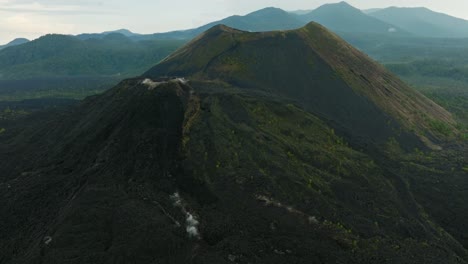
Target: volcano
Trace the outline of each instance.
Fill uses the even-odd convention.
[[[0,134],[0,263],[466,263],[468,256],[464,225],[467,205],[446,199],[450,195],[467,196],[458,186],[466,185],[463,157],[466,146],[454,141],[431,126],[434,122],[444,125],[453,135],[457,133],[452,116],[442,108],[410,88],[382,67],[318,24],[312,23],[298,30],[259,33],[245,32],[223,26],[213,27],[138,78],[127,79],[102,95],[90,97],[67,111],[43,112],[12,122],[0,122],[4,129]],[[449,221],[444,220],[446,211],[455,212]]]

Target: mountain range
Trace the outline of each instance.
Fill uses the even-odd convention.
[[[299,28],[304,25],[304,22],[297,17],[281,9],[272,7],[268,7],[248,14],[244,16],[239,16],[237,15],[228,17],[224,19],[210,23],[200,27],[193,29],[179,31],[175,31],[163,33],[159,33],[148,35],[141,35],[133,38],[137,40],[157,38],[155,39],[191,39],[210,28],[216,25],[221,24],[247,31],[260,31],[283,30]]]
[[[395,7],[360,10],[345,2],[326,4],[314,10],[307,10],[287,12],[278,8],[269,7],[248,14],[244,16],[233,16],[193,29],[151,34],[147,35],[135,34],[125,29],[125,35],[135,40],[169,38],[190,39],[215,25],[221,24],[247,31],[263,31],[292,29],[301,27],[312,21],[319,23],[336,33],[371,33],[385,35],[445,38],[468,38],[468,21],[430,10],[426,8],[399,8]],[[109,34],[105,33],[90,35],[95,36]],[[78,37],[89,37],[88,33]]]
[[[287,12],[278,8],[270,7],[253,12],[243,16],[236,15],[192,29],[150,34],[137,34],[126,29],[122,29],[100,33],[85,33],[77,35],[78,39],[102,38],[108,34],[119,33],[135,41],[153,39],[190,39],[217,24],[221,24],[247,31],[259,31],[284,30],[298,28],[313,20],[336,32],[359,33],[370,33],[400,35],[410,35],[422,37],[451,38],[468,38],[468,21],[424,8],[406,8],[394,7],[360,10],[343,1],[338,3],[324,5],[314,10],[303,10]],[[25,43],[25,39],[17,39],[6,45],[0,47],[0,48]]]
[[[360,10],[344,2],[334,4],[326,4],[312,11],[292,12],[287,12],[281,9],[272,7],[265,8],[242,16],[237,15],[228,17],[219,21],[215,21],[197,28],[145,35],[129,35],[133,40],[154,39],[191,39],[199,34],[216,25],[220,24],[246,31],[266,31],[295,29],[303,26],[312,21],[317,22],[336,32],[344,32],[371,33],[401,35],[408,35],[409,33],[391,24],[367,15]],[[90,34],[78,35],[78,37],[89,38]],[[104,33],[90,36],[103,36],[108,33]]]
[[[3,49],[0,53],[0,78],[5,79],[29,78],[50,76],[99,75],[119,74],[128,75],[135,74],[166,56],[182,44],[215,25],[221,24],[247,31],[260,31],[283,30],[298,28],[311,21],[315,21],[336,32],[366,52],[371,50],[365,48],[371,44],[377,46],[382,45],[382,40],[359,45],[359,41],[352,41],[358,38],[363,41],[374,38],[370,35],[386,37],[393,39],[399,37],[408,38],[422,36],[427,36],[430,31],[433,37],[450,36],[465,37],[462,28],[468,28],[468,21],[450,17],[424,9],[421,15],[416,16],[414,12],[421,13],[421,9],[412,9],[392,8],[373,10],[368,15],[344,2],[335,4],[328,4],[320,7],[315,10],[300,15],[287,12],[277,8],[267,8],[242,16],[233,16],[193,29],[145,35],[133,33],[124,29],[96,34],[80,34],[75,37],[69,36],[48,35],[33,41],[27,45],[19,45],[12,49]],[[58,52],[49,51],[50,42],[57,46]],[[25,39],[12,42],[9,46],[26,43]],[[432,21],[431,28],[426,21]],[[34,57],[30,52],[34,49]],[[435,30],[435,24],[440,30]],[[420,19],[417,23],[413,19]],[[16,56],[22,58],[17,61]],[[171,40],[166,43],[162,40]],[[145,40],[154,42],[141,42]],[[407,41],[403,38],[402,43]],[[413,27],[418,24],[418,28]]]
[[[466,143],[456,138],[459,132],[451,115],[441,107],[409,87],[384,68],[319,24],[310,23],[296,30],[253,33],[220,25],[210,28],[139,77],[127,79],[101,95],[90,97],[68,110],[41,112],[13,122],[0,120],[0,169],[0,263],[315,263],[468,263],[466,228]]]

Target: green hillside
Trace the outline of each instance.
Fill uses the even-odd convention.
[[[0,79],[17,79],[40,78],[72,76],[106,76],[117,75],[129,76],[137,74],[158,62],[184,43],[183,41],[171,40],[166,41],[162,40],[135,42],[120,34],[110,34],[102,39],[81,40],[73,36],[57,35],[48,35],[28,43],[6,49],[0,50]]]

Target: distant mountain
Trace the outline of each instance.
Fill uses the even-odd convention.
[[[232,16],[219,21],[215,21],[197,29],[192,33],[198,32],[197,34],[202,32],[209,28],[219,24],[225,25],[242,30],[255,32],[256,31],[265,31],[293,29],[297,28],[302,26],[303,24],[300,20],[285,11],[278,8],[269,7],[248,14],[244,16]]]
[[[441,123],[450,128],[452,121],[447,112],[411,89],[383,68],[318,24],[312,23],[298,30],[252,33],[221,26],[210,29],[142,76],[126,80],[103,94],[88,98],[68,111],[38,114],[11,124],[0,121],[0,172],[0,258],[3,264],[146,263],[203,264],[251,263],[266,264],[303,263],[391,264],[452,264],[467,263],[468,252],[465,247],[467,207],[466,175],[463,171],[463,148],[429,153],[420,140],[421,133],[433,134],[424,119]]]
[[[191,39],[210,28],[216,25],[222,24],[225,25],[242,30],[255,32],[256,31],[263,31],[282,30],[295,29],[303,26],[306,23],[302,21],[295,15],[278,8],[269,7],[248,14],[244,16],[239,16],[237,15],[228,17],[224,19],[210,23],[200,27],[193,29],[163,33],[158,33],[150,35],[144,35],[135,37],[134,39],[149,39],[153,38],[160,39]]]
[[[390,23],[384,22],[373,17],[367,15],[360,10],[344,2],[334,4],[326,4],[310,12],[310,13],[299,16],[304,22],[308,22],[313,21],[321,24],[331,30],[335,32],[372,33],[390,35],[408,35],[408,33],[396,26]]]
[[[299,28],[306,23],[302,21],[295,14],[289,13],[281,9],[272,7],[269,7],[250,13],[244,16],[234,15],[221,20],[210,23],[196,28],[184,30],[179,30],[167,32],[150,34],[137,34],[125,29],[100,33],[88,33],[76,35],[77,37],[83,40],[94,38],[102,38],[107,35],[113,33],[120,33],[135,41],[143,40],[162,39],[171,39],[190,40],[199,34],[216,25],[221,24],[248,31],[262,31],[283,30]]]
[[[287,30],[299,28],[312,21],[317,22],[336,32],[372,33],[392,35],[409,35],[408,33],[391,24],[379,20],[369,16],[345,2],[341,2],[337,4],[326,4],[312,11],[308,10],[302,10],[287,12],[279,8],[269,7],[241,16],[236,15],[195,28],[191,29],[151,34],[135,34],[127,30],[105,32],[98,34],[81,34],[77,36],[79,39],[101,38],[110,33],[121,33],[134,40],[165,39],[178,39],[189,40],[200,34],[213,26],[221,24],[241,30],[254,32],[258,31],[260,32],[278,30]]]
[[[85,33],[77,35],[75,36],[78,38],[84,40],[94,38],[103,38],[108,35],[110,34],[114,34],[118,33],[130,38],[137,36],[141,35],[140,34],[134,33],[129,30],[125,29],[121,29],[112,31],[107,31],[100,33]]]
[[[74,76],[87,76],[118,75],[127,76],[137,74],[147,69],[171,53],[185,42],[176,40],[156,40],[136,42],[119,33],[110,33],[98,39],[94,38],[83,40],[74,36],[56,35],[47,35],[23,45],[0,50],[0,79],[16,79]]]
[[[139,35],[141,34],[134,33],[127,29],[118,29],[120,30],[108,31],[101,33],[104,34],[108,34],[115,33],[119,33],[128,37],[137,36],[135,35]]]
[[[432,11],[426,8],[408,8],[391,7],[373,12],[368,15],[399,27],[415,35],[427,37],[450,38],[464,38],[468,37],[468,21],[463,19],[453,17],[445,14]]]
[[[283,10],[278,8],[269,7],[251,13],[244,16],[235,16],[229,17],[220,21],[214,22],[205,26],[212,26],[217,24],[232,25],[232,27],[242,30],[249,31],[269,31],[281,29],[281,30],[294,29],[300,27],[304,24],[295,17]]]
[[[0,50],[8,47],[15,46],[27,43],[28,41],[29,43],[29,40],[25,38],[17,38],[5,45],[0,45]]]

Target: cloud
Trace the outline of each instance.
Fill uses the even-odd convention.
[[[98,14],[109,13],[109,10],[96,9],[96,6],[86,4],[85,5],[86,1],[76,1],[65,3],[58,1],[42,1],[42,3],[35,1],[22,1],[0,0],[0,11],[15,13],[39,13],[53,15],[70,15],[93,14]]]
[[[61,1],[53,0],[34,1],[30,0],[0,0],[0,45],[8,42],[15,38],[22,37],[33,39],[49,33],[72,34],[79,34],[87,31],[91,32],[102,27],[102,31],[113,30],[112,26],[118,19],[121,15],[118,10],[105,7],[103,2],[82,0]],[[123,8],[121,12],[126,12]]]
[[[184,200],[183,200],[178,192],[175,192],[174,194],[170,196],[171,201],[172,201],[174,206],[180,209],[183,214],[185,214],[186,220],[186,231],[189,237],[192,238],[201,239],[201,236],[198,229],[199,223],[199,222],[194,215],[187,211]]]
[[[56,5],[67,5],[86,6],[93,6],[102,4],[102,1],[79,0],[70,0],[66,1],[60,0],[0,0],[0,4],[5,5],[17,5],[38,4],[47,6]]]
[[[36,33],[45,34],[60,31],[64,32],[72,30],[74,28],[74,24],[58,23],[52,19],[46,18],[42,16],[38,17],[25,14],[15,14],[4,17],[1,21],[11,29],[19,32],[30,33]],[[42,23],[37,23],[38,20]]]
[[[187,212],[186,213],[186,231],[189,237],[193,238],[197,238],[200,239],[200,234],[198,230],[199,221],[191,214]]]

